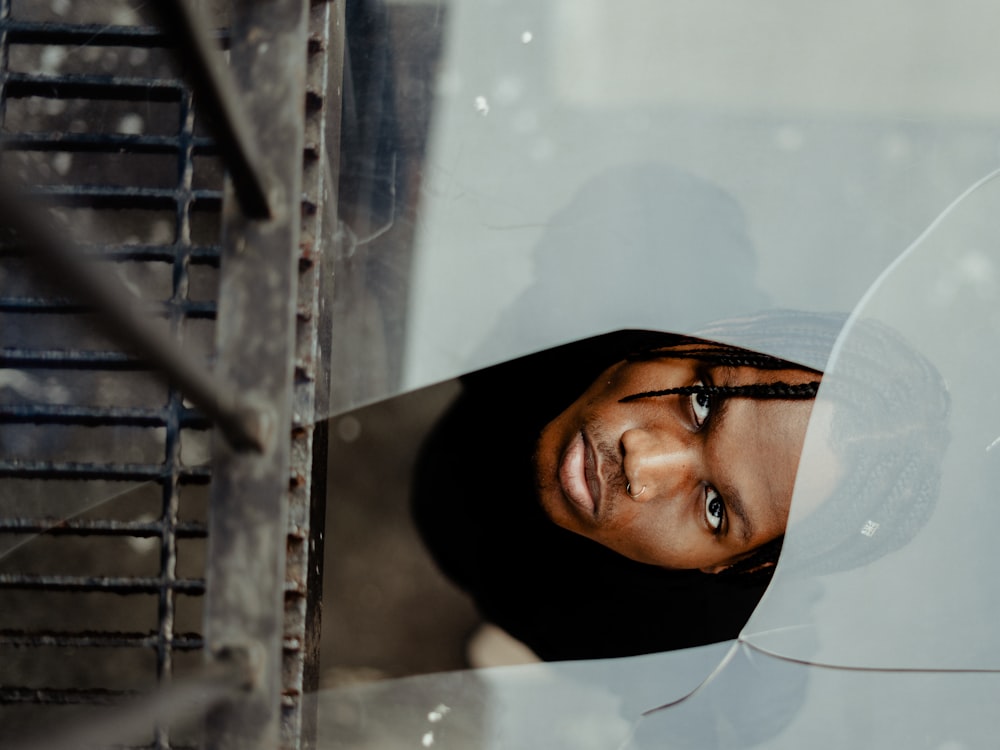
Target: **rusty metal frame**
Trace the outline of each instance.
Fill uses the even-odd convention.
[[[282,750],[313,748],[316,736],[315,702],[306,697],[319,688],[319,650],[322,606],[323,542],[327,496],[326,469],[328,445],[328,425],[332,348],[333,276],[331,262],[337,235],[337,182],[341,104],[337,90],[342,79],[344,39],[344,10],[342,2],[315,2],[311,3],[306,73],[305,133],[298,294],[296,312],[296,346],[287,543],[280,740]]]
[[[308,0],[234,0],[231,23],[230,58],[239,97],[257,127],[257,142],[269,145],[258,156],[271,185],[269,220],[245,216],[228,181],[223,208],[223,242],[216,344],[216,374],[270,417],[262,453],[239,452],[217,440],[214,454],[205,617],[206,657],[213,660],[248,659],[255,673],[252,691],[211,711],[206,722],[206,745],[211,748],[273,748],[279,741],[284,634],[285,573],[292,418],[304,138],[306,87],[304,56],[308,47]]]
[[[45,274],[64,268],[59,280],[81,303],[104,311],[110,331],[167,377],[212,420],[227,439],[214,441],[207,578],[204,622],[206,674],[238,675],[247,689],[212,707],[206,723],[206,746],[214,748],[312,747],[315,730],[303,696],[317,687],[323,523],[325,505],[326,417],[330,387],[332,273],[325,262],[336,224],[336,160],[339,153],[339,81],[343,71],[344,13],[342,2],[298,0],[234,0],[229,43],[231,62],[228,73],[189,0],[174,0],[160,9],[182,48],[197,48],[191,83],[214,116],[220,148],[231,174],[223,200],[224,231],[220,296],[216,318],[217,360],[211,376],[142,318],[137,300],[94,270],[77,249],[46,232],[43,221],[11,189],[0,195],[0,219],[16,230],[29,253],[46,261]],[[88,422],[108,416],[84,413],[16,413],[14,419]],[[162,31],[145,28],[120,33],[150,46],[163,44]],[[120,355],[122,367],[142,366]],[[247,122],[257,129],[250,138]]]

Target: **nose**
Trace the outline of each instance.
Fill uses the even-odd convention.
[[[703,474],[699,447],[694,436],[675,429],[643,427],[626,430],[620,438],[627,491],[631,498],[637,502],[646,502],[657,499],[672,500],[688,497],[699,488]]]

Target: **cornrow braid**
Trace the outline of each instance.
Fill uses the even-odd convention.
[[[820,382],[814,381],[798,384],[791,384],[779,381],[772,383],[751,384],[736,386],[695,385],[636,393],[619,399],[620,404],[642,399],[676,395],[687,395],[702,394],[727,398],[740,398],[806,400],[815,398]]]

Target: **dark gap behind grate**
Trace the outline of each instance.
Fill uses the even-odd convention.
[[[0,253],[0,743],[63,715],[69,706],[106,704],[167,679],[203,647],[200,631],[205,529],[202,485],[209,483],[205,445],[207,422],[130,356],[118,351],[94,330],[88,311],[52,292],[24,268],[23,249],[8,240]],[[211,359],[215,316],[222,175],[213,141],[197,130],[192,94],[157,28],[113,22],[135,17],[128,2],[59,2],[65,15],[49,18],[45,3],[0,1],[0,99],[2,168],[26,181],[50,209],[53,223],[87,248],[143,298],[154,315],[202,359]],[[179,747],[193,742],[161,728],[150,737],[150,747]]]

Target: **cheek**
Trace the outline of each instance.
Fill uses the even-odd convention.
[[[654,512],[641,512],[644,506],[623,509],[610,523],[601,528],[602,543],[627,557],[637,561],[655,565],[671,567],[675,563],[678,531],[668,519]]]

